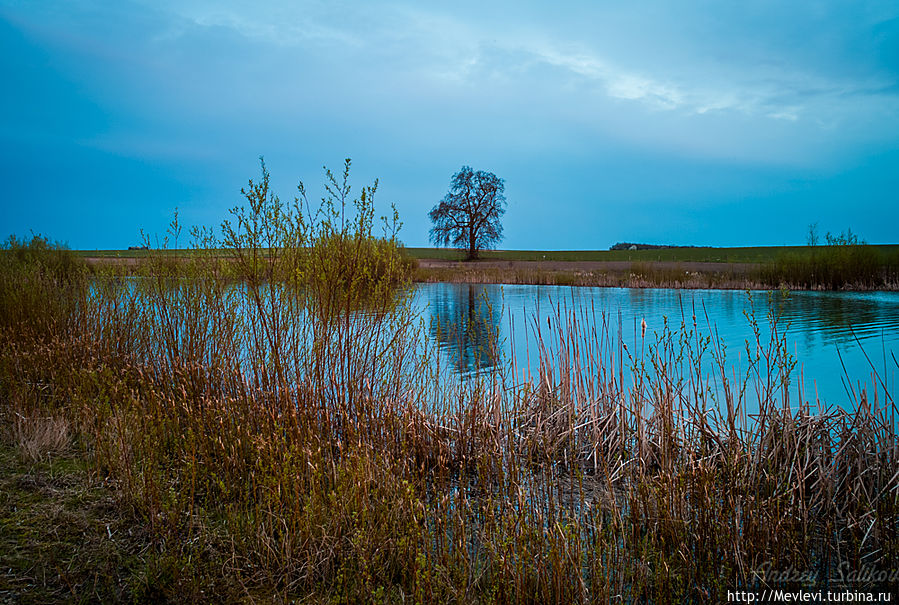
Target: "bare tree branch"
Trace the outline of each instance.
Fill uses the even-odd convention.
[[[492,173],[484,171],[474,171],[468,166],[464,166],[452,177],[450,190],[443,199],[429,212],[429,216],[434,225],[430,231],[430,240],[439,246],[453,245],[467,250],[467,259],[476,259],[480,250],[494,247],[502,238],[503,229],[499,219],[505,211],[504,181]]]

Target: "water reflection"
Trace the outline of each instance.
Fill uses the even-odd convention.
[[[442,350],[447,351],[455,370],[462,375],[494,367],[499,361],[497,351],[492,345],[499,333],[502,304],[501,294],[494,292],[495,286],[472,284],[441,284],[445,286],[429,293],[428,300],[430,307],[429,334]]]
[[[533,326],[535,319],[545,325],[555,305],[570,308],[589,306],[614,318],[621,312],[621,337],[627,344],[639,339],[641,319],[646,321],[648,338],[661,331],[666,317],[670,325],[692,324],[694,314],[701,332],[716,331],[726,349],[728,363],[739,373],[746,368],[747,340],[755,351],[755,338],[749,318],[755,316],[764,343],[770,333],[769,310],[779,313],[779,331],[788,328],[788,349],[798,362],[792,384],[798,387],[801,373],[805,398],[814,401],[816,389],[821,401],[842,404],[847,401],[845,381],[871,383],[874,368],[893,393],[899,370],[893,356],[899,357],[899,292],[842,293],[838,292],[806,292],[780,293],[702,290],[579,288],[547,286],[511,286],[455,284],[419,284],[417,294],[418,303],[429,318],[430,337],[445,352],[454,371],[464,374],[489,370],[514,351],[519,368],[536,361],[536,352],[523,326]],[[491,333],[497,335],[500,345],[496,352],[489,347]],[[611,337],[618,339],[616,319]]]
[[[897,314],[897,301],[894,293],[826,293],[803,292],[792,294],[784,305],[784,317],[805,334],[819,336],[822,344],[830,345],[854,341],[856,336],[860,339],[867,339],[873,336],[879,337],[881,333],[899,330],[899,314]]]

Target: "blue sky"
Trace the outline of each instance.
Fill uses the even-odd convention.
[[[176,206],[186,224],[217,225],[240,200],[240,187],[258,175],[258,155],[264,155],[281,199],[291,199],[300,180],[317,196],[323,180],[322,165],[339,168],[344,157],[353,158],[353,181],[358,187],[380,178],[377,200],[382,209],[394,201],[405,224],[400,236],[409,246],[427,246],[428,210],[446,193],[452,174],[464,164],[497,173],[506,183],[505,249],[604,249],[618,241],[725,246],[803,244],[808,223],[819,222],[821,232],[851,229],[872,243],[899,242],[899,4],[892,0],[646,2],[636,3],[332,2],[197,0],[31,2],[0,0],[0,164],[3,172],[0,235],[42,233],[76,248],[119,248],[138,243],[140,230],[162,234]]]

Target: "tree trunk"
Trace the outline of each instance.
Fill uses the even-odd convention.
[[[475,240],[474,233],[470,231],[469,238],[469,243],[468,260],[477,260],[477,250],[475,246]]]

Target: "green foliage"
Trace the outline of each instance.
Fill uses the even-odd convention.
[[[237,275],[255,289],[267,281],[282,282],[301,291],[318,307],[333,312],[335,306],[351,308],[390,296],[397,286],[409,280],[415,263],[405,253],[397,238],[401,225],[394,206],[391,222],[383,216],[384,232],[381,238],[373,234],[375,210],[374,198],[378,183],[362,188],[358,197],[353,198],[349,177],[351,161],[347,158],[340,180],[326,168],[325,196],[314,210],[302,182],[298,185],[298,196],[291,205],[284,205],[270,189],[270,174],[261,160],[261,179],[242,189],[248,205],[231,209],[233,221],[227,220],[222,225],[222,249],[235,259]]]
[[[325,308],[342,307],[349,309],[373,302],[381,302],[392,297],[397,286],[409,281],[415,263],[405,253],[397,238],[402,225],[395,207],[391,205],[392,217],[381,216],[383,236],[374,237],[375,211],[374,199],[378,184],[377,180],[370,186],[362,187],[358,197],[353,197],[349,182],[350,160],[346,159],[340,179],[327,169],[326,193],[319,208],[313,215],[311,223],[309,252],[304,269],[305,283],[314,294],[317,302]],[[310,207],[302,183],[299,188],[304,206]]]
[[[57,242],[52,242],[47,238],[40,235],[33,235],[31,240],[19,240],[12,234],[3,246],[3,252],[2,256],[5,269],[9,269],[11,265],[33,268],[39,272],[40,277],[52,280],[58,283],[67,283],[79,280],[83,275],[85,268],[83,261],[65,245]]]

